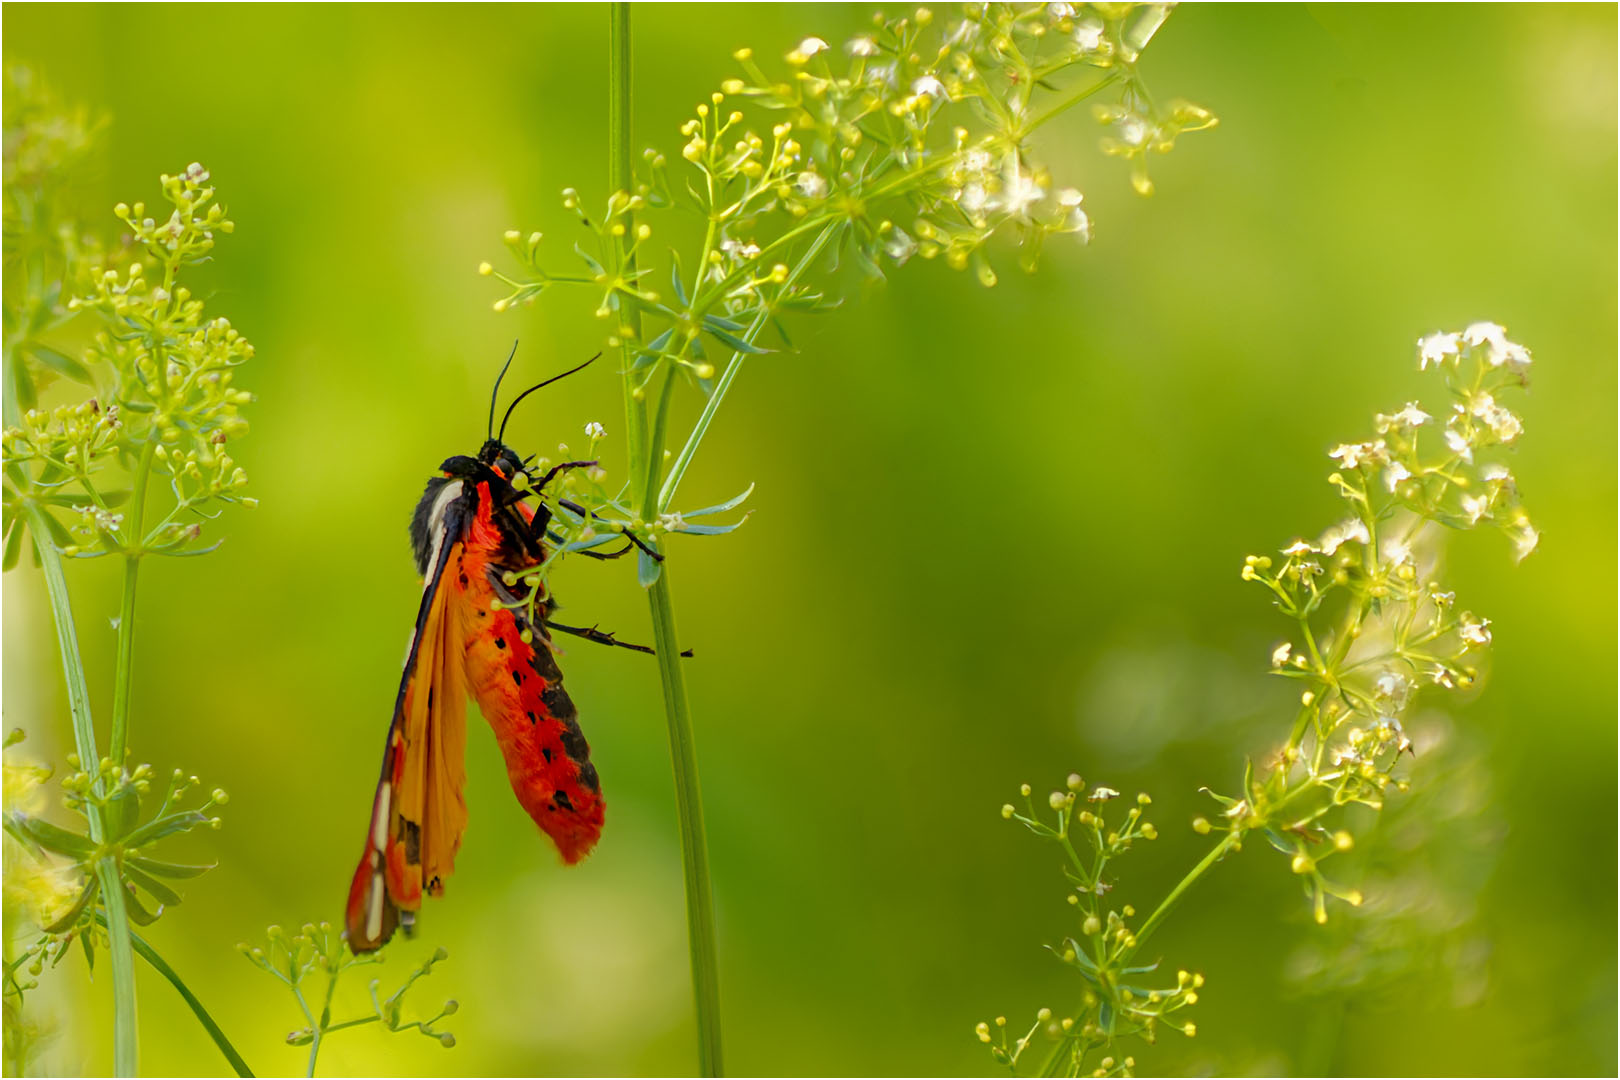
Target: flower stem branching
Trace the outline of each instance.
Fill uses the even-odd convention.
[[[1096,810],[1074,811],[1080,777],[1049,797],[1055,824],[1037,814],[1024,785],[1025,814],[1009,803],[1001,813],[1062,848],[1081,931],[1051,948],[1083,977],[1082,1007],[1058,1020],[1044,1009],[1030,1033],[1009,1043],[1004,1019],[978,1025],[977,1034],[1000,1063],[1015,1071],[1033,1039],[1044,1030],[1049,1043],[1040,1075],[1129,1075],[1135,1060],[1117,1057],[1117,1043],[1128,1035],[1152,1041],[1162,1025],[1194,1035],[1196,1026],[1169,1015],[1195,1003],[1202,976],[1179,973],[1176,988],[1147,989],[1136,978],[1158,968],[1137,960],[1146,943],[1196,884],[1254,834],[1288,858],[1318,924],[1329,920],[1329,899],[1360,907],[1363,891],[1324,874],[1322,864],[1356,846],[1342,811],[1352,803],[1382,811],[1389,796],[1410,789],[1401,769],[1419,750],[1403,723],[1421,689],[1460,690],[1478,682],[1478,656],[1492,641],[1491,621],[1457,609],[1454,595],[1437,580],[1439,526],[1464,530],[1487,524],[1504,531],[1520,559],[1536,548],[1540,535],[1519,503],[1517,486],[1503,459],[1522,433],[1522,423],[1497,397],[1526,383],[1531,354],[1493,323],[1477,323],[1460,332],[1432,334],[1419,342],[1419,367],[1438,369],[1452,398],[1440,422],[1416,402],[1376,419],[1374,437],[1333,447],[1330,484],[1346,502],[1349,515],[1313,541],[1295,540],[1274,557],[1251,554],[1242,566],[1241,578],[1261,584],[1294,632],[1270,653],[1272,673],[1301,684],[1300,707],[1279,750],[1258,766],[1250,759],[1233,794],[1204,790],[1218,804],[1215,814],[1194,818],[1194,831],[1220,838],[1133,930],[1131,904],[1114,908],[1099,899],[1114,886],[1104,871],[1136,838],[1154,835],[1132,814],[1110,826]],[[1076,824],[1097,857],[1085,860],[1070,838]],[[1087,802],[1105,802],[1117,793],[1098,787]],[[1438,441],[1418,437],[1430,425],[1441,429]]]

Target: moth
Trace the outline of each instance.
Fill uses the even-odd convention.
[[[591,363],[531,386],[513,401],[495,435],[494,413],[507,358],[492,395],[487,438],[475,456],[449,457],[427,485],[410,523],[410,539],[424,587],[393,711],[363,852],[350,887],[346,909],[348,944],[357,953],[378,949],[401,926],[409,933],[424,896],[441,896],[468,821],[465,787],[466,703],[471,696],[494,731],[516,799],[571,866],[589,854],[601,835],[605,809],[600,780],[557,661],[550,631],[556,629],[608,644],[650,652],[592,628],[565,627],[549,620],[556,602],[543,590],[530,608],[521,575],[547,558],[551,508],[535,497],[564,470],[597,464],[583,461],[560,462],[536,481],[524,461],[502,441],[513,410],[526,395]]]

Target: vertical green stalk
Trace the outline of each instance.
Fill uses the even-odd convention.
[[[648,594],[669,735],[682,848],[692,976],[699,1045],[699,1075],[722,1076],[717,957],[712,896],[693,733],[666,562]],[[667,392],[660,401],[658,427],[649,433],[647,404],[637,391],[631,369],[633,351],[641,336],[641,318],[633,298],[621,294],[624,331],[622,356],[633,505],[640,507],[643,521],[655,517],[662,464]],[[631,150],[631,49],[629,4],[616,2],[610,6],[610,184],[613,191],[628,194],[634,190]],[[629,252],[635,224],[627,214],[618,270],[620,280],[630,281],[635,262]]]
[[[135,629],[135,608],[139,565],[144,552],[144,504],[158,437],[155,431],[147,443],[135,471],[130,508],[130,523],[127,533],[136,545],[124,554],[124,579],[118,631],[112,720],[108,755],[116,765],[122,766],[126,751],[133,667],[133,644]]]
[[[52,543],[42,508],[28,501],[25,510],[39,556],[54,617],[68,694],[77,754],[84,770],[96,770],[100,759],[71,606],[59,555]],[[115,855],[104,855],[95,863],[101,898],[106,911],[115,1008],[114,1023],[114,1072],[123,1078],[137,1075],[136,1004],[131,936],[121,877]],[[101,808],[90,801],[85,804],[91,839],[100,844],[107,838]]]

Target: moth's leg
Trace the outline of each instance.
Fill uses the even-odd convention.
[[[603,561],[613,560],[621,557],[635,548],[633,544],[627,543],[624,547],[612,552],[604,553],[591,550],[578,550],[573,553]],[[560,545],[566,542],[566,538],[557,532],[547,532],[547,538],[553,542]]]
[[[604,632],[595,627],[584,628],[580,627],[571,627],[547,620],[545,624],[548,628],[576,636],[599,644],[624,648],[651,655],[656,655],[655,650],[651,647],[619,641],[611,632]],[[680,656],[688,658],[693,656],[692,649],[681,651]]]
[[[567,470],[575,468],[596,466],[600,463],[595,460],[566,461],[555,465],[533,486],[535,491],[543,491],[548,484],[558,475]]]
[[[627,530],[622,533],[623,537],[657,562],[663,562],[664,556],[650,547],[632,532]],[[597,515],[593,514],[581,506],[569,500],[563,499],[557,499],[559,505],[583,518],[593,517],[599,520],[606,520]]]

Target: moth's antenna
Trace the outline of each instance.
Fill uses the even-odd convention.
[[[514,358],[519,343],[515,340],[510,354],[497,378],[492,394],[487,431],[487,438],[493,437],[493,417],[498,397],[499,387]]]
[[[587,367],[602,355],[600,352],[579,366],[547,379],[527,389],[513,400],[504,417],[497,440],[504,441],[504,430],[516,406],[530,393]]]

